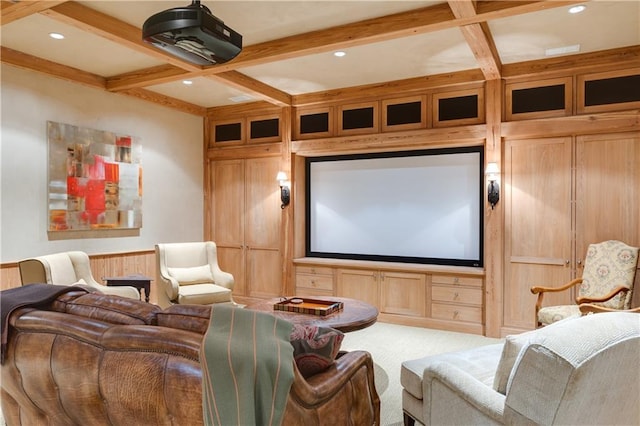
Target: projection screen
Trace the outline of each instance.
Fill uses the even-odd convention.
[[[458,148],[345,156],[311,157],[306,159],[307,184],[306,233],[306,256],[467,266],[482,266],[483,222],[482,212],[483,182],[483,147]]]

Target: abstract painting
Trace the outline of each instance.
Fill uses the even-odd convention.
[[[48,195],[49,231],[99,230],[106,229],[138,229],[142,227],[142,183],[141,146],[139,138],[110,132],[79,127],[67,124],[48,121],[47,126],[49,157],[48,182]]]

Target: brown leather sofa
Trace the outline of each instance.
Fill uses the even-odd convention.
[[[16,309],[9,317],[9,332],[5,360],[1,367],[2,409],[8,425],[186,425],[202,425],[202,397],[199,349],[210,318],[210,306],[176,305],[164,310],[152,304],[120,297],[74,290],[62,295],[45,307]],[[373,363],[369,353],[361,351],[343,352],[329,369],[305,379],[294,365],[294,378],[285,410],[282,425],[379,425],[379,399],[374,386]]]

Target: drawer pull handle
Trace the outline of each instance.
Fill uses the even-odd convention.
[[[459,277],[455,277],[453,281],[455,285],[456,284],[459,284]]]
[[[457,300],[459,299],[459,293],[457,292],[454,293],[454,298],[452,299]]]
[[[459,311],[455,310],[457,311],[454,311],[453,316],[454,319],[458,319],[457,318],[459,314]]]

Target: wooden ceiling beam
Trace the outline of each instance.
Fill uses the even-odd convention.
[[[281,107],[290,106],[292,101],[291,95],[236,71],[229,71],[222,73],[206,77],[221,82],[226,85],[234,87],[258,99],[263,100]]]
[[[0,47],[0,61],[16,67],[42,73],[77,84],[82,84],[94,88],[106,90],[106,81],[104,77],[100,76],[68,66],[56,63],[5,47]],[[196,105],[150,91],[138,88],[125,90],[120,93],[157,104],[165,106],[188,113],[204,117],[206,114],[207,109]]]
[[[10,1],[2,1],[0,4],[0,25],[4,25],[28,16],[56,6],[66,2],[66,0],[48,0],[44,1],[18,1],[14,2]]]
[[[480,83],[484,81],[484,77],[480,69],[471,70],[433,75],[359,86],[325,91],[292,96],[292,105],[297,107],[336,102],[341,102],[366,98],[378,98],[386,96],[393,93],[401,93],[406,96],[413,92],[418,93],[423,92],[428,89],[446,86],[457,86],[466,85],[474,83]]]
[[[460,26],[460,29],[465,39],[476,59],[487,80],[495,80],[501,78],[501,61],[487,22],[481,22]],[[476,2],[473,0],[451,0],[448,3],[453,13],[457,19],[472,18],[477,15],[476,8]]]
[[[133,50],[150,56],[175,66],[185,71],[194,72],[201,71],[202,67],[190,63],[156,49],[142,40],[141,29],[76,2],[70,1],[49,9],[43,10],[41,14],[58,21],[97,35]]]
[[[17,67],[43,73],[68,81],[96,88],[106,89],[106,81],[104,77],[64,65],[53,62],[2,46],[0,52],[0,61]]]
[[[601,51],[578,54],[517,63],[504,65],[502,70],[503,78],[508,79],[520,78],[536,76],[547,76],[564,72],[568,70],[577,71],[587,71],[610,64],[615,63],[622,67],[625,63],[629,67],[640,67],[640,45],[631,46]]]
[[[355,46],[462,26],[480,23],[493,19],[517,15],[577,3],[577,1],[498,1],[479,1],[477,13],[473,16],[456,18],[448,4],[443,3],[423,8],[338,26],[332,28],[305,33],[244,47],[240,54],[230,62],[207,68],[196,75],[215,74],[252,66]],[[126,75],[114,76],[112,90],[116,90],[120,87],[143,86],[156,83],[155,76],[151,73],[146,73],[149,83],[140,80],[130,81]],[[196,74],[186,72],[175,75],[175,80],[194,77]]]
[[[159,94],[155,92],[139,88],[135,88],[122,91],[117,93],[126,95],[174,109],[180,111],[194,115],[205,117],[207,113],[207,108],[180,100],[175,98]]]
[[[114,91],[118,91],[127,90],[133,88],[161,84],[187,78],[194,78],[201,75],[198,73],[187,73],[183,70],[170,64],[164,64],[153,67],[134,71],[107,78],[107,90]]]
[[[146,86],[174,81],[185,77],[187,72],[189,79],[206,74],[201,66],[195,65],[159,50],[142,40],[140,28],[134,26],[105,14],[87,7],[75,2],[68,2],[58,6],[42,11],[43,15],[88,32],[95,34],[133,50],[153,57],[169,64],[124,74],[107,80],[107,89],[111,91],[121,91]],[[224,73],[215,79],[231,85],[251,94],[256,97],[283,106],[289,105],[290,99],[289,95],[258,81],[235,71],[229,74]],[[119,84],[123,79],[125,84]]]

